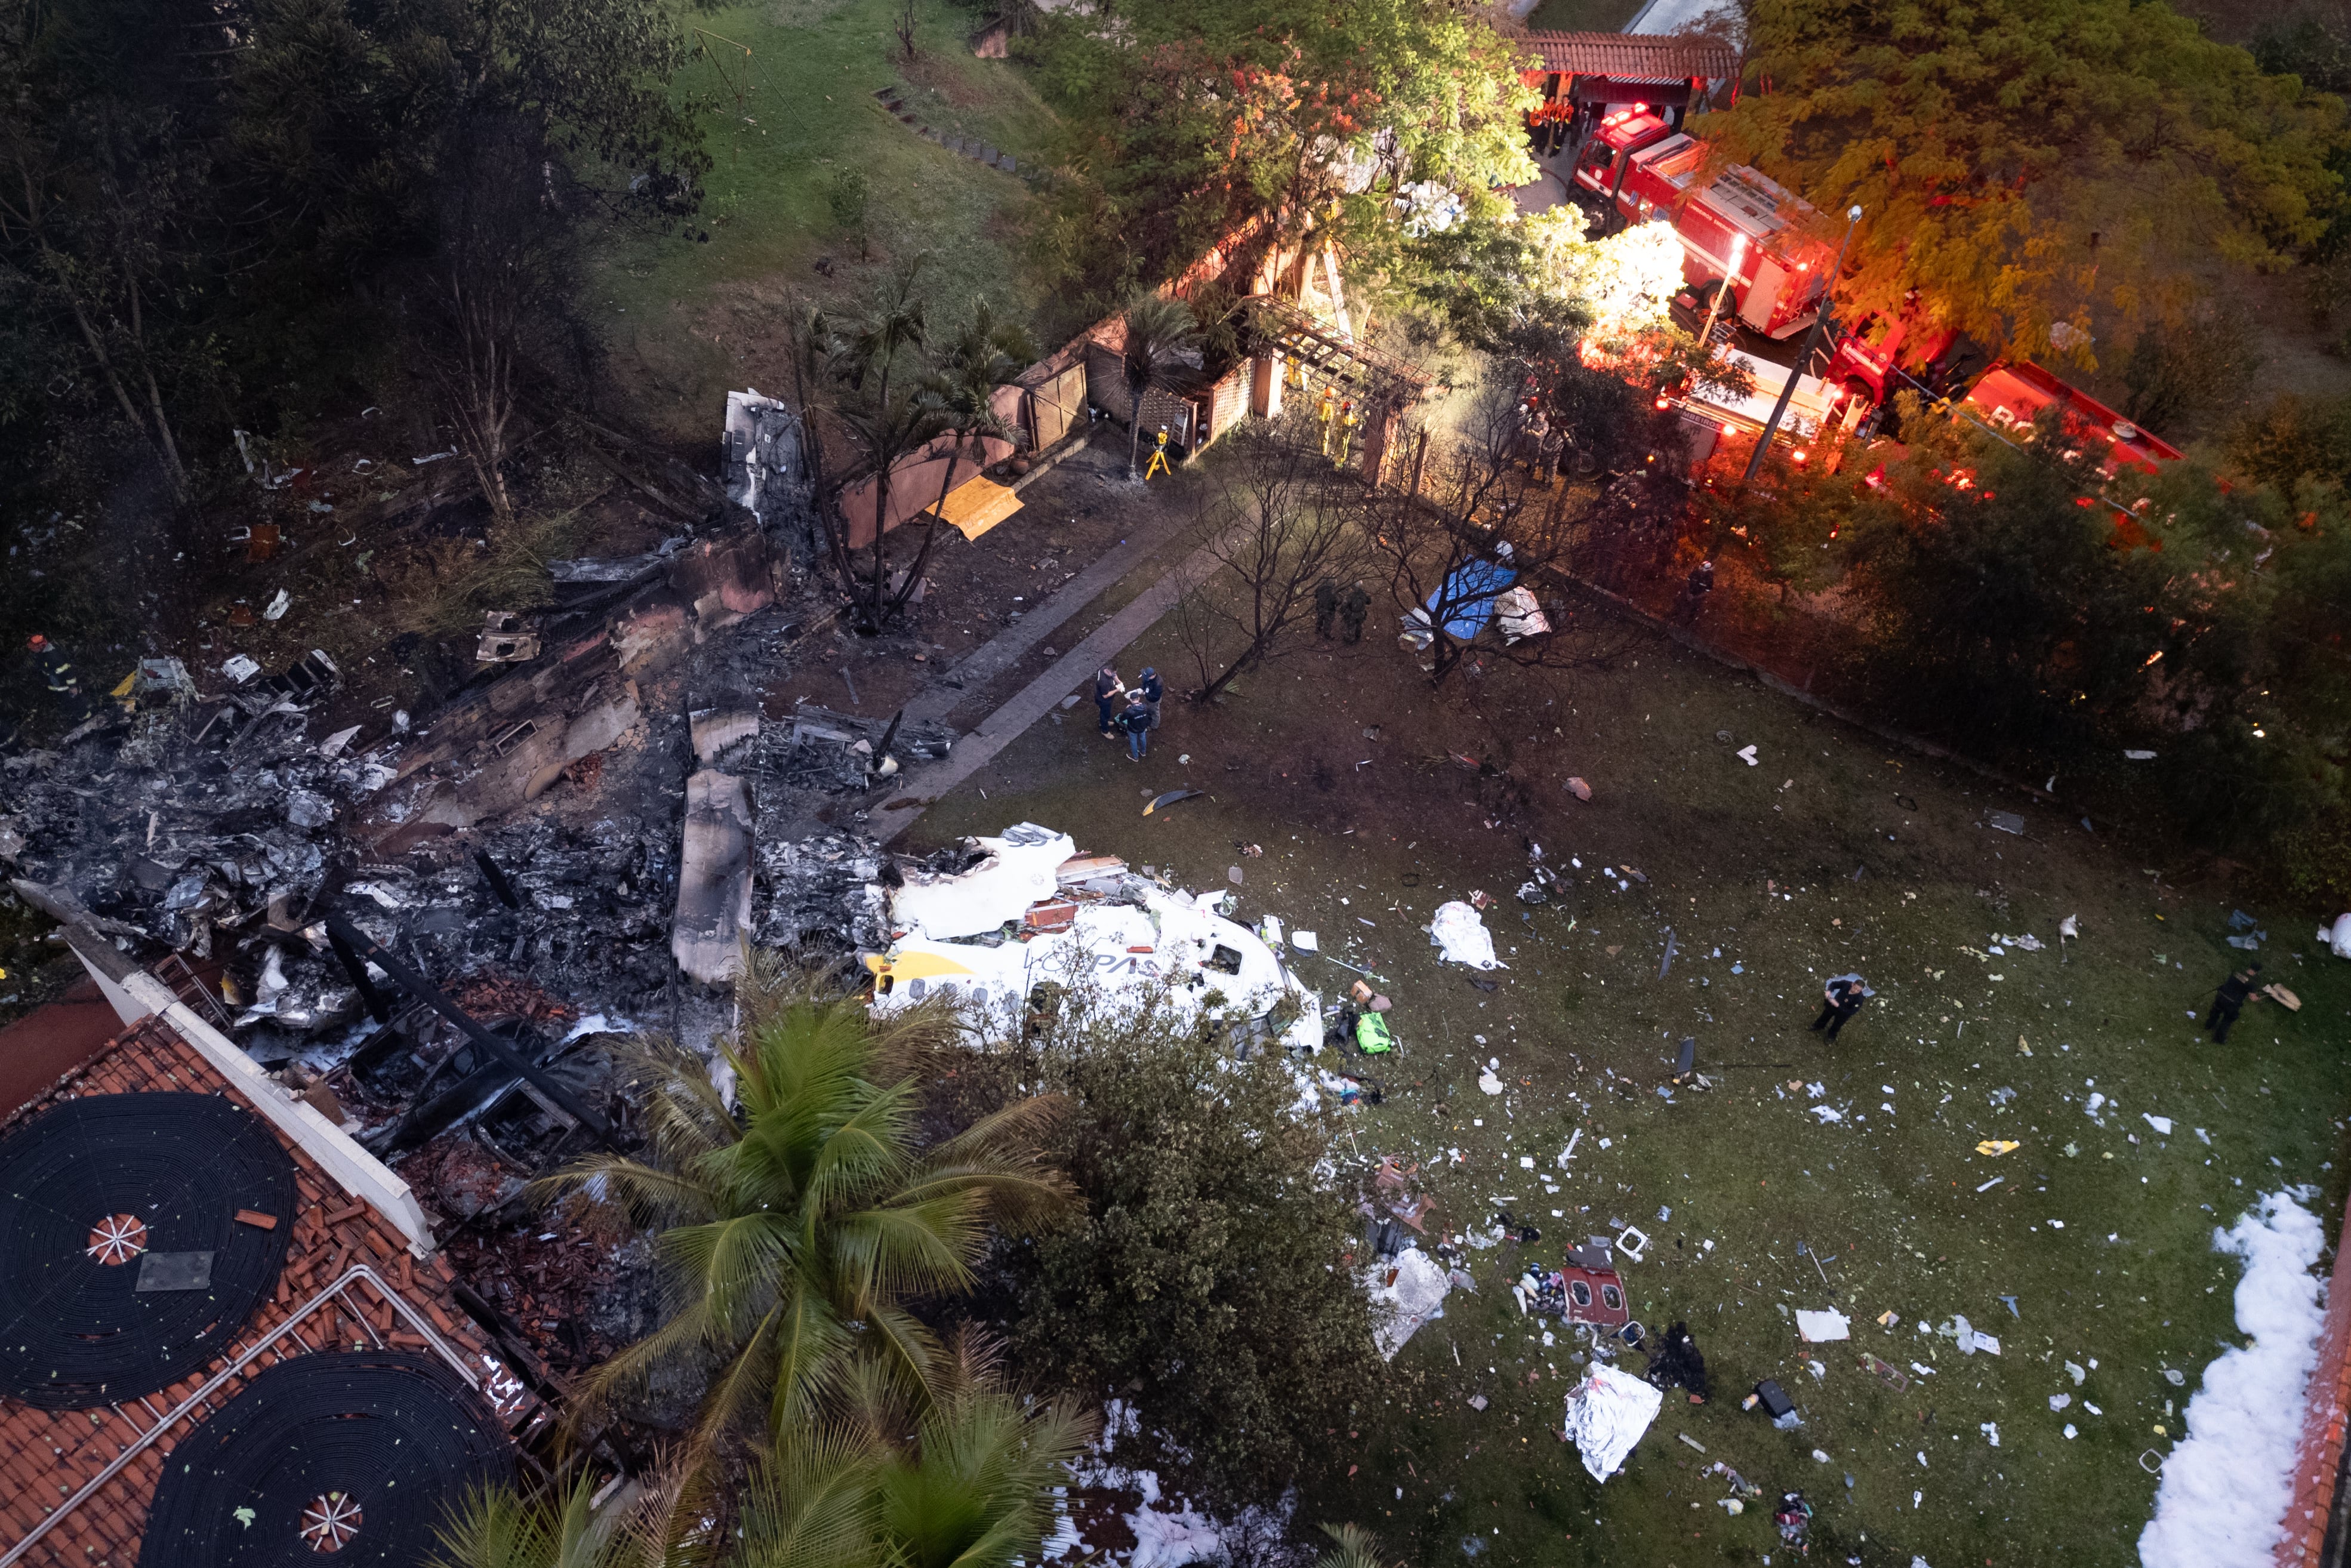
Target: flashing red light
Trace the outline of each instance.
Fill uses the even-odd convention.
[[[1660,396],[1656,401],[1655,406],[1659,410],[1666,410],[1671,406],[1670,398]]]
[[[1632,112],[1637,114],[1646,112],[1649,107],[1646,102],[1636,101],[1633,106]]]
[[[1804,449],[1799,448],[1792,451],[1792,462],[1801,465],[1808,461],[1808,454]]]

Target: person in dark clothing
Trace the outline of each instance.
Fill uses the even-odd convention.
[[[43,634],[36,632],[28,638],[27,647],[38,662],[47,688],[68,716],[78,721],[89,716],[89,705],[84,701],[78,669],[69,657]]]
[[[1679,609],[1681,617],[1686,622],[1695,619],[1714,585],[1715,564],[1709,558],[1700,561],[1689,573],[1686,580]]]
[[[1144,666],[1141,672],[1135,692],[1150,709],[1152,730],[1157,730],[1161,721],[1161,706],[1165,692],[1164,683],[1154,667]]]
[[[1841,1030],[1860,1009],[1864,1002],[1875,994],[1858,973],[1834,977],[1824,986],[1823,1009],[1810,1028],[1816,1032],[1825,1030],[1827,1040],[1834,1043]]]
[[[1118,716],[1117,726],[1126,735],[1132,760],[1142,761],[1147,752],[1148,735],[1155,722],[1155,709],[1144,698],[1141,692],[1132,694],[1128,706]]]
[[[1093,688],[1093,698],[1097,705],[1099,731],[1105,737],[1114,737],[1118,732],[1119,711],[1117,698],[1124,694],[1125,688],[1114,667],[1104,664],[1099,672]]]
[[[2255,998],[2262,965],[2253,962],[2245,969],[2231,976],[2216,991],[2212,1004],[2201,1027],[2211,1034],[2216,1043],[2225,1043],[2229,1032],[2245,1005]]]
[[[1335,579],[1325,577],[1317,586],[1314,592],[1315,624],[1317,636],[1322,640],[1331,640],[1333,634],[1333,626],[1340,602],[1340,591]]]
[[[71,661],[43,634],[36,632],[29,637],[27,647],[39,662],[48,691],[70,701],[79,696],[78,675]]]
[[[1339,622],[1345,642],[1351,644],[1360,643],[1364,632],[1371,598],[1363,584],[1358,580],[1351,588],[1340,604],[1338,612]]]

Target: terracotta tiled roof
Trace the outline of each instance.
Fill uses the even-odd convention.
[[[453,1272],[441,1258],[420,1263],[390,1221],[344,1191],[299,1147],[286,1145],[297,1167],[298,1204],[286,1265],[274,1292],[214,1362],[165,1390],[117,1406],[51,1411],[0,1396],[0,1565],[135,1568],[150,1497],[173,1444],[245,1386],[245,1372],[229,1376],[158,1434],[155,1429],[243,1354],[277,1336],[248,1369],[252,1373],[287,1356],[357,1344],[388,1345],[454,1356],[465,1364],[502,1417],[519,1421],[538,1409],[489,1354],[486,1340],[453,1301]],[[118,1038],[72,1077],[11,1116],[0,1134],[64,1101],[84,1095],[147,1092],[220,1093],[248,1111],[251,1105],[160,1019],[149,1019]],[[142,1451],[77,1504],[74,1497],[152,1433]],[[350,1271],[370,1270],[381,1287]]]
[[[1737,74],[1739,55],[1729,45],[1712,39],[1684,37],[1529,30],[1523,37],[1527,46],[1541,55],[1546,70],[1583,76],[1596,76],[1631,81],[1674,81],[1692,78],[1722,79]]]

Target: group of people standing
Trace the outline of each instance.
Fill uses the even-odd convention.
[[[1165,685],[1154,667],[1143,667],[1135,687],[1127,687],[1113,666],[1105,664],[1098,673],[1092,694],[1097,706],[1099,732],[1107,738],[1126,737],[1132,759],[1139,762],[1146,756],[1149,733],[1158,727]]]

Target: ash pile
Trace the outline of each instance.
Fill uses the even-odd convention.
[[[792,790],[837,795],[862,792],[898,775],[908,764],[947,758],[956,736],[952,728],[935,720],[906,719],[903,713],[886,721],[843,713],[804,702],[794,708],[789,722],[762,728],[752,763],[764,793],[786,799]]]
[[[149,661],[134,681],[128,720],[86,726],[62,751],[26,751],[0,759],[0,850],[18,894],[57,919],[81,922],[127,946],[147,944],[202,958],[262,931],[296,932],[340,851],[337,817],[393,777],[379,752],[348,753],[355,729],[312,740],[310,710],[340,685],[340,672],[327,654],[315,651],[280,676],[246,682],[220,698],[203,698],[178,661]]]

